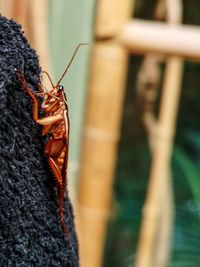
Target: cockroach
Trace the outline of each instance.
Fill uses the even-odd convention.
[[[67,72],[80,46],[85,45],[89,45],[85,43],[80,43],[76,48],[70,60],[65,69],[58,82],[54,85],[50,76],[47,72],[43,71],[47,76],[51,84],[51,90],[44,90],[41,82],[39,86],[40,90],[38,94],[42,97],[42,103],[40,107],[39,103],[35,95],[31,90],[28,85],[23,74],[17,69],[15,69],[17,78],[25,91],[31,98],[33,103],[33,120],[38,124],[43,126],[42,131],[42,135],[48,138],[45,145],[44,150],[44,154],[47,156],[49,165],[53,173],[57,183],[58,188],[59,202],[59,212],[61,224],[66,237],[68,237],[67,229],[64,218],[63,206],[63,202],[65,197],[66,191],[67,171],[68,163],[69,141],[69,120],[67,99],[65,94],[64,87],[60,84]],[[43,110],[44,117],[39,118],[39,112],[40,108]]]

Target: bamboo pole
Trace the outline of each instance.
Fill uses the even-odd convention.
[[[139,54],[148,53],[157,53],[169,56],[175,56],[200,61],[200,31],[199,27],[195,26],[191,26],[167,25],[166,23],[146,21],[135,19],[126,24],[121,32],[116,39],[116,41],[126,48],[131,53]]]
[[[49,48],[48,35],[48,0],[42,0],[44,1],[37,0],[33,0],[35,1],[29,1],[30,18],[31,36],[31,43],[32,45],[36,50],[39,56],[40,64],[43,70],[47,71],[51,74],[52,73],[52,69],[51,65]],[[49,88],[49,84],[48,81],[44,80],[44,81],[46,88]]]
[[[40,63],[43,69],[51,73],[51,65],[49,53],[48,30],[48,0],[39,1],[39,0],[30,1],[28,0],[12,0],[4,1],[6,0],[1,0],[0,5],[2,14],[7,16],[17,21],[17,23],[21,24],[25,32],[26,36],[31,44],[36,50],[38,54],[40,59]],[[48,89],[49,83],[44,80]]]
[[[123,49],[110,42],[98,42],[93,48],[89,88],[89,93],[84,134],[80,175],[79,205],[81,213],[85,240],[85,247],[87,267],[92,266],[96,267],[101,266],[105,231],[110,209],[115,162],[116,162],[116,151],[119,134],[120,121],[121,117],[124,92],[123,90],[126,76],[127,60],[127,56]]]
[[[0,3],[0,12],[5,16],[8,18],[13,19],[18,23],[22,25],[22,28],[25,33],[25,34],[29,41],[30,39],[30,31],[28,23],[29,18],[28,17],[28,0],[1,0]]]
[[[172,56],[167,62],[161,102],[159,120],[157,126],[157,130],[155,138],[157,140],[153,155],[153,159],[148,192],[144,210],[143,219],[139,243],[136,263],[136,267],[162,267],[167,266],[169,254],[170,242],[170,237],[169,233],[171,232],[173,213],[172,209],[173,201],[169,171],[170,165],[170,159],[172,151],[173,141],[173,136],[175,129],[175,125],[177,113],[178,103],[181,85],[182,71],[183,64],[181,59]],[[158,237],[157,235],[159,224],[160,221],[160,234]],[[179,15],[182,12],[177,12],[177,22],[179,22]],[[174,13],[171,20],[171,23],[175,23]],[[156,245],[156,235],[158,240]],[[163,214],[163,212],[167,212],[167,214]],[[157,250],[155,254],[155,246]]]
[[[171,178],[172,176],[170,171],[166,169],[166,173],[163,173],[164,179],[163,177],[163,182],[162,186],[163,186],[165,191],[160,200],[160,206],[161,212],[159,220],[159,225],[157,231],[156,237],[157,241],[155,245],[154,267],[167,267],[169,263],[170,255],[171,243],[173,224],[174,213],[173,192]]]
[[[112,36],[116,36],[120,31],[122,27],[127,21],[127,17],[128,19],[131,15],[133,10],[134,1],[130,0],[123,0],[123,5],[121,0],[102,0],[98,2],[97,8],[96,21],[95,34],[98,39],[111,37]]]
[[[7,17],[8,18],[12,18],[12,9],[13,11],[12,6],[12,0],[0,0],[0,14],[2,14],[2,15]]]
[[[180,75],[171,77],[170,81],[168,80],[166,85],[166,79],[164,85],[164,89],[162,97],[160,110],[159,121],[157,125],[157,129],[155,137],[157,141],[154,153],[154,158],[152,163],[149,186],[146,202],[143,212],[143,220],[141,230],[140,240],[138,248],[138,252],[137,256],[136,267],[152,267],[153,262],[152,261],[153,250],[155,243],[154,239],[157,227],[160,214],[160,208],[158,205],[164,195],[165,191],[164,192],[163,183],[165,186],[165,179],[167,176],[162,173],[168,173],[173,142],[173,138],[176,118],[177,109],[177,105],[179,97],[179,90],[174,90],[174,84],[179,83]],[[166,72],[173,72],[177,71],[177,67],[172,58],[167,66]],[[181,72],[181,65],[180,70]]]
[[[162,196],[161,213],[160,225],[159,238],[157,243],[156,254],[154,264],[155,267],[166,267],[168,264],[170,256],[170,248],[172,236],[173,220],[174,215],[173,198],[172,177],[170,171],[168,171],[164,180],[163,178],[163,183],[164,181],[163,187],[165,191],[164,195]],[[183,60],[175,57],[173,58],[168,57],[167,61],[166,72],[165,76],[164,85],[165,86],[164,90],[173,90],[177,91],[177,94],[180,94],[181,88],[181,84],[183,72]],[[167,16],[167,20],[170,25],[175,25],[181,23],[182,19],[182,0],[165,0]],[[175,111],[174,116],[175,121],[177,115]],[[177,100],[177,107],[178,105],[178,98]]]
[[[18,22],[17,23],[21,24],[27,36],[27,31],[28,9],[28,4],[27,0],[13,0],[12,3],[12,15],[11,15],[14,20]]]
[[[154,137],[154,132],[156,125],[156,119],[154,113],[154,102],[156,94],[157,87],[158,81],[159,83],[157,66],[159,59],[158,55],[147,55],[142,68],[139,74],[138,81],[138,93],[141,100],[144,104],[143,105],[144,110],[143,113],[143,120],[146,127],[149,138],[149,143],[152,154],[152,158],[154,154],[153,154],[157,140]],[[173,220],[173,194],[170,171],[168,170],[166,174],[164,173],[162,174],[167,176],[163,180],[164,184],[162,185],[165,191],[161,200],[157,202],[160,206],[161,213],[158,224],[159,225],[155,239],[157,239],[155,246],[155,253],[150,257],[154,257],[154,267],[162,267],[167,266],[169,260],[170,254],[170,248],[172,232]],[[160,0],[158,4],[156,11],[156,18],[162,19],[167,18],[168,23],[173,24],[180,23],[182,15],[182,6],[180,2],[176,0]],[[182,76],[182,71],[179,70],[179,64],[176,67],[178,71],[172,72],[168,72],[168,76],[165,77],[166,81],[169,81],[175,75]],[[180,83],[178,83],[173,86],[174,90],[180,90]],[[180,62],[180,65],[182,61],[178,58],[173,61]],[[148,87],[146,92],[144,91],[147,83],[148,83]],[[181,82],[181,76],[178,81]],[[170,58],[167,60],[170,61]]]
[[[132,11],[131,5],[135,2],[131,0],[120,1],[106,0],[102,0],[98,2],[95,34],[97,39],[93,48],[90,72],[89,87],[84,135],[82,149],[82,155],[79,179],[79,205],[81,214],[85,245],[85,267],[101,267],[106,227],[110,211],[110,207],[112,196],[112,186],[113,182],[116,158],[116,152],[118,140],[125,87],[125,83],[127,66],[127,54],[119,45],[105,38],[116,35],[125,22]]]

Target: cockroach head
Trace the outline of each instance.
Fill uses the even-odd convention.
[[[64,91],[64,87],[61,85],[57,85],[58,92],[63,91]]]

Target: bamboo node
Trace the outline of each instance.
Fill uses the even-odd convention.
[[[119,138],[119,134],[113,133],[97,128],[91,127],[87,127],[84,132],[84,136],[97,141],[107,143],[114,143],[118,142]]]

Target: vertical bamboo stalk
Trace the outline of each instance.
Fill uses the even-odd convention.
[[[28,27],[28,1],[30,0],[1,0],[0,3],[0,12],[7,17],[10,18],[14,19],[16,22],[22,25],[23,31],[25,31],[26,37],[28,37],[29,40],[30,38],[30,33]]]
[[[107,40],[102,42],[100,38],[111,37],[116,35],[128,18],[132,11],[131,4],[133,4],[132,0],[119,1],[107,0],[102,0],[98,2],[96,27],[95,32],[97,39],[93,48],[90,72],[89,87],[84,135],[82,149],[82,156],[79,180],[79,205],[81,214],[84,237],[85,255],[85,267],[100,267],[102,263],[102,259],[105,235],[106,226],[109,214],[112,195],[112,188],[116,158],[116,152],[118,140],[124,94],[127,65],[127,54],[119,45]]]
[[[160,224],[159,239],[156,250],[156,254],[154,264],[155,267],[166,267],[168,264],[170,256],[170,247],[172,235],[173,217],[174,217],[173,200],[172,175],[171,177],[169,170],[166,174],[167,176],[165,179],[166,184],[163,184],[163,189],[164,187],[165,192],[162,197],[161,213]],[[166,74],[165,75],[164,86],[167,88],[164,90],[172,90],[172,89],[177,91],[177,95],[180,94],[181,87],[181,83],[183,71],[183,60],[179,58],[174,57],[167,60]],[[172,25],[181,23],[182,17],[182,1],[178,0],[166,0],[166,4],[167,18],[168,23]],[[174,117],[174,122],[177,115],[175,110]],[[177,100],[177,107],[178,105],[178,98]],[[173,81],[172,83],[169,81]],[[179,98],[179,96],[176,97]]]
[[[51,73],[51,64],[49,55],[48,34],[48,0],[39,1],[39,0],[30,1],[28,0],[1,0],[0,5],[3,14],[15,20],[23,26],[23,30],[25,30],[27,36],[32,46],[36,49],[38,54],[40,58],[40,63],[43,69]]]
[[[43,70],[48,71],[51,75],[51,69],[52,71],[49,52],[48,31],[48,0],[42,0],[44,1],[37,0],[33,0],[35,1],[29,1],[29,9],[31,20],[30,19],[31,25],[30,23],[31,31],[31,42],[32,46],[36,49],[40,59],[40,63]],[[49,83],[47,83],[47,88],[49,88]]]
[[[161,185],[164,187],[165,192],[162,197],[161,202],[160,209],[161,207],[161,214],[159,223],[159,227],[157,233],[157,242],[155,246],[155,252],[156,250],[154,261],[154,267],[164,267],[168,266],[170,255],[171,240],[172,234],[174,211],[173,206],[174,208],[173,199],[173,190],[172,186],[171,177],[172,177],[170,171],[167,172],[162,175],[166,175],[166,178],[162,181],[167,183]]]
[[[103,248],[106,225],[109,213],[112,191],[112,187],[116,157],[116,151],[119,134],[119,130],[124,92],[123,90],[126,76],[127,60],[127,56],[123,49],[110,42],[98,42],[93,48],[91,67],[89,91],[83,144],[82,157],[82,164],[80,172],[80,182],[79,203],[81,212],[85,242],[86,262],[86,266],[101,266],[101,260],[103,252]]]
[[[172,195],[169,171],[170,165],[170,158],[172,151],[173,141],[173,137],[175,130],[175,125],[177,114],[178,102],[180,93],[183,63],[181,59],[172,56],[167,62],[161,102],[159,119],[155,139],[157,139],[153,157],[150,180],[147,197],[144,210],[142,226],[137,255],[136,267],[155,267],[153,266],[162,267],[167,266],[169,253],[170,237],[173,216],[172,213]],[[157,236],[159,225],[160,229],[161,239]],[[178,12],[177,19],[179,22],[179,15],[182,12]],[[163,212],[166,207],[167,217]],[[174,22],[174,12],[171,20]],[[156,246],[156,237],[158,238],[157,245],[159,246]],[[161,248],[160,244],[162,244],[162,248]],[[155,248],[157,249],[155,254]]]
[[[0,0],[0,14],[2,14],[2,15],[7,17],[8,18],[12,18],[12,14],[13,6],[12,0]]]
[[[180,75],[173,75],[173,78],[171,75],[171,80],[165,80],[163,93],[161,103],[159,119],[156,135],[157,141],[155,149],[154,156],[152,163],[148,192],[143,214],[143,219],[139,243],[137,256],[136,267],[153,267],[153,256],[155,245],[155,238],[157,230],[160,213],[160,207],[159,203],[162,202],[162,198],[165,194],[164,185],[166,185],[166,180],[169,166],[170,162],[170,158],[172,150],[173,140],[177,110],[178,98],[179,100],[180,87],[175,89],[174,84],[180,84]],[[177,63],[176,58],[170,60],[167,65],[166,73],[169,72],[178,74],[177,72],[178,66],[181,72],[182,66]],[[169,75],[166,74],[166,78]]]
[[[101,38],[109,37],[117,35],[120,31],[122,27],[129,17],[130,17],[132,13],[135,0],[124,0],[123,2],[120,0],[100,0],[99,2],[98,0],[96,19],[96,25],[95,29],[96,37]]]
[[[13,0],[12,3],[12,18],[18,22],[18,23],[22,25],[24,31],[25,30],[26,32],[27,28],[28,11],[28,4],[27,0]]]

